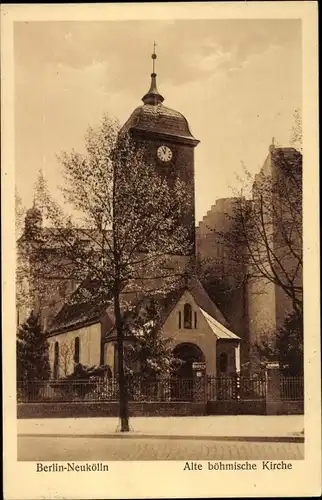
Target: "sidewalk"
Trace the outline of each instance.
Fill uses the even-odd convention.
[[[119,433],[119,420],[113,417],[101,418],[70,418],[48,419],[22,419],[17,421],[17,430],[19,436],[64,436],[75,437],[79,436],[121,438],[152,438],[201,439],[263,441],[291,441],[304,442],[304,415],[276,416],[266,416],[240,415],[238,416],[172,417],[134,417],[130,419],[130,433]]]

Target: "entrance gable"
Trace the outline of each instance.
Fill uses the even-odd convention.
[[[162,330],[164,336],[173,340],[174,348],[180,344],[194,344],[201,350],[205,358],[207,371],[215,373],[216,369],[216,345],[217,339],[201,311],[201,310],[190,292],[186,289],[183,293],[164,322]]]
[[[163,329],[164,332],[170,331],[178,331],[178,335],[181,330],[186,331],[197,331],[213,335],[212,330],[209,325],[204,316],[201,309],[196,302],[190,292],[186,289],[183,293],[164,322]]]

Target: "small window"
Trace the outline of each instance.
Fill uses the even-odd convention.
[[[190,304],[186,303],[184,306],[184,328],[192,329],[192,308]]]
[[[194,327],[196,330],[197,326],[197,313],[195,310],[194,315]]]
[[[220,354],[219,359],[219,369],[221,373],[225,373],[227,371],[228,359],[227,353],[224,353],[224,352]]]
[[[80,361],[80,338],[78,337],[75,338],[74,351],[74,361],[75,363],[79,363]]]
[[[54,349],[54,371],[53,376],[54,374],[54,379],[57,379],[59,375],[59,343],[57,342],[55,342]]]
[[[179,329],[183,328],[182,327],[181,322],[181,311],[179,311],[178,316],[179,320],[178,318],[179,325]]]

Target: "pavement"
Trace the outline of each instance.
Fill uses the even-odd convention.
[[[304,443],[304,415],[269,416],[249,415],[228,416],[171,417],[131,417],[130,422],[130,433],[121,433],[119,429],[119,420],[113,417],[99,418],[68,418],[46,419],[18,419],[17,424],[18,437],[77,437],[92,438],[139,439],[148,438],[172,440],[189,439],[227,441],[279,442]]]
[[[115,461],[123,460],[130,461],[155,460],[180,460],[184,461],[191,460],[304,460],[304,443],[290,442],[226,441],[219,438],[215,440],[199,437],[198,439],[186,438],[176,439],[172,437],[164,438],[141,438],[137,436],[131,439],[125,439],[119,436],[114,439],[103,439],[93,435],[89,437],[79,436],[68,437],[64,436],[46,437],[42,435],[34,437],[18,436],[17,456],[19,461],[46,462]]]

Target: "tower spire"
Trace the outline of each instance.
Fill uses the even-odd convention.
[[[142,100],[145,104],[156,105],[161,104],[164,100],[163,96],[160,94],[157,88],[156,79],[157,74],[155,72],[155,64],[157,57],[155,49],[156,49],[156,44],[154,40],[153,48],[153,52],[151,57],[152,59],[152,63],[151,84],[148,93],[143,96]]]
[[[155,62],[157,58],[157,56],[155,50],[156,46],[156,42],[154,40],[153,49],[153,53],[151,57],[152,57],[152,73],[155,74]]]
[[[275,137],[273,137],[272,140],[272,142],[270,146],[269,147],[269,151],[270,153],[274,150],[276,145],[275,144]]]

